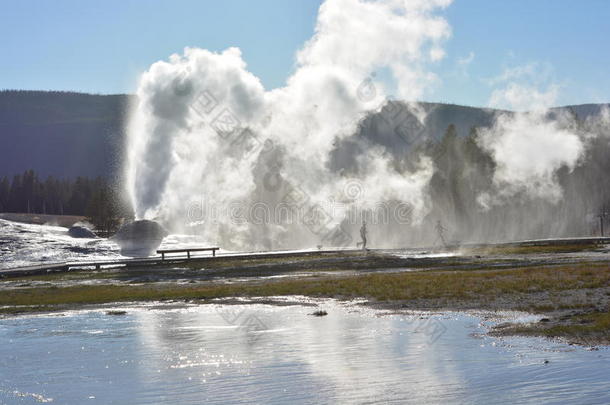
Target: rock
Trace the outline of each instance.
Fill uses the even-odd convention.
[[[97,236],[89,229],[83,226],[73,226],[69,228],[68,232],[69,236],[70,236],[74,238],[96,238]]]
[[[539,320],[539,322],[546,323],[546,322],[550,322],[550,319],[548,318],[543,318]]]
[[[580,324],[586,324],[593,323],[593,321],[591,320],[586,319],[582,319],[577,322]]]
[[[310,314],[310,315],[317,316],[319,317],[328,315],[327,311],[323,310],[319,310]]]
[[[147,220],[138,220],[124,224],[111,239],[121,247],[121,255],[133,257],[145,257],[150,256],[154,253],[161,243],[163,239],[168,233],[165,228],[155,221]]]
[[[121,315],[126,315],[127,313],[127,311],[123,310],[108,310],[110,311],[106,311],[107,316],[108,315],[112,315],[116,316]]]

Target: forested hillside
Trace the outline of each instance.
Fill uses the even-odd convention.
[[[122,166],[125,131],[130,105],[136,99],[132,95],[100,95],[66,92],[22,91],[0,91],[0,177],[11,177],[32,169],[42,178],[49,176],[66,179],[74,179],[78,176],[115,178]],[[497,110],[438,103],[421,103],[427,115],[423,130],[429,138],[440,139],[450,124],[454,125],[458,135],[467,136],[472,127],[485,127],[493,124]],[[570,108],[582,119],[599,111],[601,105],[589,104],[564,108]],[[378,113],[368,119],[377,137],[386,136],[379,122],[388,118]],[[404,125],[406,131],[412,130],[419,125],[402,121],[395,111],[391,111],[395,126]],[[397,136],[393,131],[388,137]]]
[[[120,167],[125,124],[129,105],[132,96],[124,95],[97,95],[61,92],[23,91],[1,91],[0,96],[0,176],[11,176],[32,169],[43,177],[51,175],[61,178],[74,178],[78,176],[102,177],[113,177]]]

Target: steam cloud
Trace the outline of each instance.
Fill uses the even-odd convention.
[[[564,167],[572,171],[582,157],[585,149],[583,140],[572,128],[560,128],[561,122],[572,117],[549,117],[549,110],[555,102],[558,90],[556,86],[552,86],[545,92],[541,92],[534,88],[511,81],[505,88],[496,90],[491,94],[490,107],[507,107],[518,112],[501,114],[493,127],[484,130],[480,139],[480,145],[491,154],[497,166],[493,177],[496,203],[523,192],[531,197],[547,199],[552,202],[557,202],[562,196],[562,190],[557,178],[557,171]],[[492,199],[487,192],[479,197],[479,203],[487,209]]]
[[[315,34],[296,55],[297,68],[284,87],[266,90],[256,76],[249,72],[238,47],[216,53],[191,47],[151,66],[141,77],[137,93],[140,102],[133,112],[128,135],[126,181],[138,218],[158,219],[178,231],[186,225],[209,241],[230,249],[269,249],[323,246],[354,246],[361,220],[377,213],[390,219],[382,226],[368,228],[376,247],[433,244],[436,219],[442,219],[453,239],[477,241],[589,234],[588,224],[581,217],[597,210],[607,198],[600,190],[608,189],[608,137],[610,115],[607,109],[581,123],[567,110],[552,109],[559,88],[550,84],[545,92],[518,82],[517,76],[536,70],[531,66],[506,72],[498,81],[506,85],[492,93],[489,106],[517,110],[497,113],[493,124],[470,139],[446,137],[434,153],[427,146],[426,120],[431,110],[416,102],[437,79],[427,66],[445,56],[441,45],[451,34],[449,24],[436,14],[451,3],[447,0],[327,0],[320,6]],[[378,117],[396,117],[404,113],[410,118],[398,128]],[[390,82],[381,80],[374,72],[389,72]],[[407,102],[389,101],[388,91]]]
[[[297,69],[282,88],[266,91],[257,77],[249,72],[238,48],[230,48],[221,53],[192,48],[186,48],[183,55],[172,55],[169,60],[155,63],[142,75],[137,93],[139,104],[134,112],[129,132],[127,181],[138,218],[160,218],[176,224],[198,200],[207,209],[252,207],[256,203],[271,205],[286,204],[306,209],[305,216],[315,216],[307,228],[300,224],[265,224],[264,229],[220,214],[199,229],[211,240],[221,239],[225,246],[261,248],[314,245],[345,224],[346,211],[370,208],[379,203],[408,204],[415,219],[423,217],[427,208],[425,188],[433,172],[431,160],[423,158],[409,171],[396,168],[386,147],[369,147],[348,163],[334,162],[335,170],[330,168],[335,146],[355,133],[360,118],[368,112],[379,108],[385,98],[382,84],[374,82],[369,74],[379,69],[388,69],[395,83],[397,96],[411,100],[418,99],[434,76],[425,71],[425,64],[443,57],[441,42],[451,34],[448,23],[433,13],[447,6],[450,1],[328,0],[320,7],[315,34],[297,54]],[[344,194],[350,183],[361,189],[356,199]],[[340,202],[340,208],[327,206],[332,201]],[[276,178],[276,185],[268,185],[270,176]]]

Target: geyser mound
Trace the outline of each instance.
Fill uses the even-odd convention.
[[[97,238],[97,235],[88,228],[84,226],[79,225],[75,225],[71,227],[70,227],[67,234],[73,238]]]
[[[165,228],[155,221],[149,220],[137,220],[124,224],[112,238],[113,241],[119,245],[123,256],[140,257],[145,257],[150,256],[154,253],[168,233]]]

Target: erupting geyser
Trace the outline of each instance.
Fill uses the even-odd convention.
[[[434,225],[441,221],[450,241],[497,241],[528,238],[591,235],[590,225],[586,219],[602,206],[606,198],[600,190],[609,189],[608,111],[586,120],[565,110],[551,110],[555,92],[541,93],[511,84],[493,93],[490,105],[518,109],[524,100],[535,100],[519,112],[495,110],[492,125],[472,129],[471,135],[426,131],[430,107],[420,102],[431,84],[439,79],[426,68],[444,57],[442,42],[450,36],[450,26],[436,13],[449,5],[450,0],[326,0],[320,8],[314,36],[298,51],[296,68],[283,87],[267,91],[256,76],[249,72],[238,47],[218,53],[193,47],[152,65],[141,77],[137,93],[139,102],[132,115],[128,133],[126,182],[138,219],[157,218],[171,229],[198,233],[209,243],[236,250],[356,246],[358,230],[366,216],[371,247],[431,245],[437,237]],[[401,102],[389,101],[391,91]]]
[[[412,100],[420,98],[426,85],[434,78],[421,67],[442,57],[441,42],[450,35],[448,24],[433,13],[449,4],[447,0],[420,2],[341,0],[329,0],[321,6],[315,34],[297,55],[297,68],[284,87],[266,91],[258,78],[248,71],[238,48],[230,48],[221,53],[188,47],[182,55],[173,55],[168,62],[156,62],[142,75],[137,92],[139,103],[132,115],[127,147],[128,154],[127,183],[138,218],[158,218],[172,227],[203,225],[194,229],[210,242],[231,249],[261,249],[351,245],[352,228],[358,230],[361,224],[357,212],[387,203],[389,211],[411,212],[410,219],[417,222],[426,212],[425,187],[433,172],[430,159],[423,157],[407,166],[397,166],[387,147],[377,144],[354,152],[345,160],[339,152],[354,149],[344,142],[355,134],[360,120],[369,112],[378,110],[386,98],[383,84],[371,82],[369,75],[376,70],[387,70],[400,98]],[[421,110],[413,104],[412,111],[421,118]],[[347,213],[353,213],[354,221],[346,220]]]

